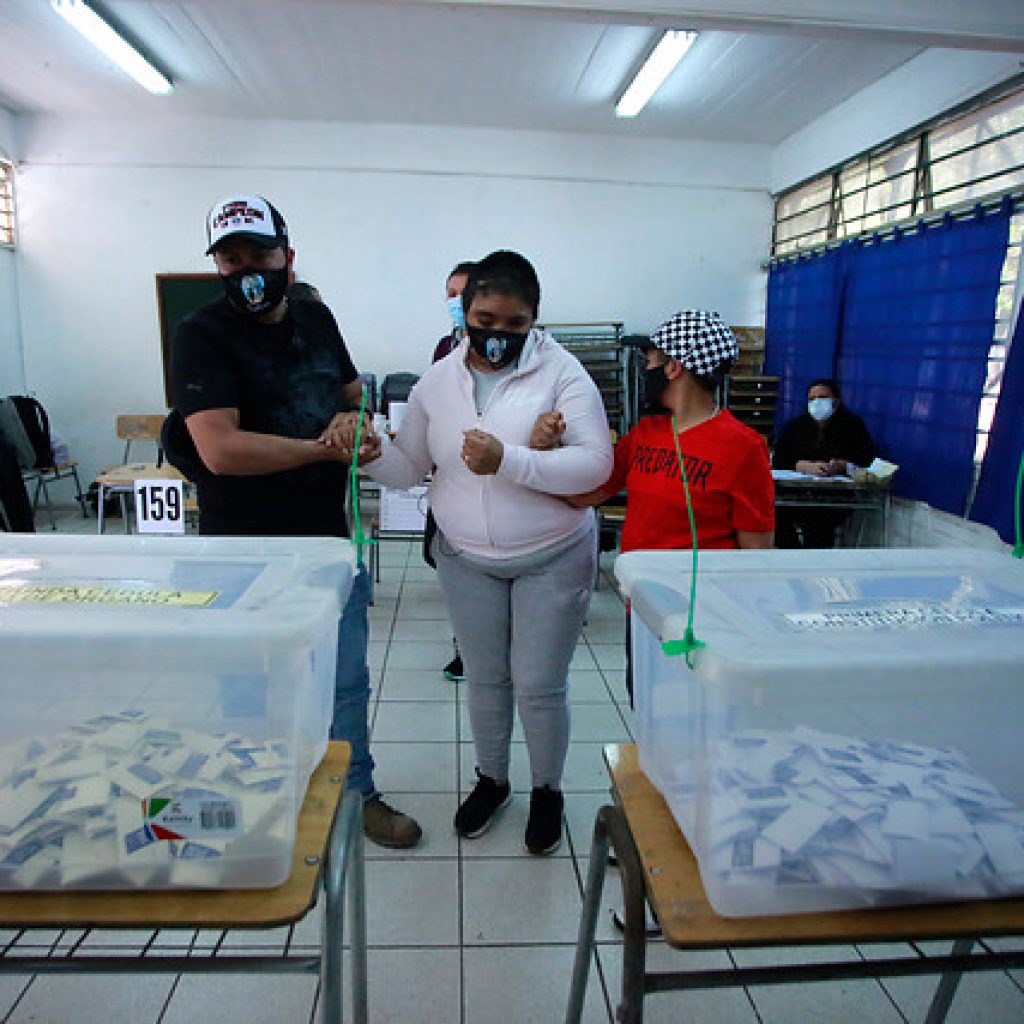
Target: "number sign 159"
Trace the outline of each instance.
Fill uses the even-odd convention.
[[[139,533],[176,534],[183,534],[185,526],[183,484],[181,480],[173,479],[140,479],[135,481],[134,487],[137,528]]]

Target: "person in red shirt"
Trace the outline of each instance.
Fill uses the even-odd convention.
[[[770,548],[773,544],[774,518],[774,491],[769,454],[764,438],[717,405],[716,392],[739,352],[735,337],[717,313],[690,310],[677,313],[654,331],[644,348],[647,362],[644,381],[645,413],[636,426],[616,442],[613,472],[604,485],[592,493],[568,499],[575,505],[596,505],[627,491],[627,509],[621,537],[621,550],[690,548],[693,542],[680,463],[684,466],[693,509],[699,549]],[[555,412],[546,425],[549,432],[559,430]],[[632,700],[632,678],[627,666],[627,689]],[[538,436],[546,426],[538,421]]]
[[[644,383],[646,409],[638,424],[617,442],[613,474],[599,490],[572,500],[584,504],[598,504],[626,490],[627,509],[620,550],[685,548],[692,545],[685,490],[681,476],[680,457],[684,466],[695,518],[698,546],[705,549],[771,548],[774,528],[774,489],[767,443],[759,434],[716,405],[716,391],[739,351],[735,337],[716,312],[682,311],[663,323],[644,346],[647,362]],[[673,437],[673,418],[677,427],[678,445]]]

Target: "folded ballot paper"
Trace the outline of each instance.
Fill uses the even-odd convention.
[[[1009,895],[1024,892],[1024,811],[978,773],[958,750],[884,740],[863,739],[800,727],[791,731],[745,730],[718,740],[710,754],[711,775],[706,831],[689,839],[701,853],[701,868],[713,905],[725,889],[729,913],[737,914]],[[745,910],[743,893],[738,887],[757,887],[764,893],[750,904],[761,909]],[[801,890],[819,894],[809,901],[787,896]],[[827,893],[843,893],[834,901]]]
[[[211,733],[176,726],[167,719],[128,709],[77,723],[55,737],[23,739],[0,746],[0,889],[240,887],[278,884],[288,873],[296,815],[296,752],[284,741],[255,740],[238,733]],[[301,751],[299,763],[311,763],[313,751]]]
[[[895,474],[899,467],[895,464],[876,457],[868,467],[855,469],[852,473],[852,479],[858,483],[887,483]]]

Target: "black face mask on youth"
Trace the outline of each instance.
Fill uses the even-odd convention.
[[[277,306],[285,295],[288,283],[288,273],[287,266],[279,269],[254,270],[249,268],[243,268],[228,274],[220,275],[225,294],[234,306],[245,315],[254,316],[262,315]]]
[[[467,326],[470,346],[475,352],[486,360],[494,369],[501,369],[513,363],[521,354],[529,332],[514,332]]]
[[[662,404],[662,397],[669,382],[662,364],[655,367],[645,369],[643,383],[643,412],[647,414],[658,414],[666,411]]]

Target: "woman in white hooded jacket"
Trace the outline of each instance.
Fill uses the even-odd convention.
[[[369,435],[358,460],[372,478],[389,487],[409,488],[434,469],[429,498],[439,528],[432,550],[466,672],[469,710],[477,757],[477,785],[455,813],[455,830],[466,839],[482,835],[510,800],[509,765],[514,706],[518,706],[530,760],[532,793],[525,843],[530,853],[548,854],[560,845],[563,807],[561,780],[569,738],[568,667],[582,627],[596,575],[597,540],[592,510],[573,508],[560,497],[589,491],[607,480],[612,468],[612,447],[601,395],[580,362],[545,332],[533,327],[539,306],[540,285],[529,261],[515,253],[499,250],[478,263],[463,292],[468,335],[450,356],[431,366],[413,389],[399,434],[393,442]],[[565,424],[559,447],[540,451],[530,447],[531,432],[540,413],[559,412]],[[327,434],[328,443],[351,447],[351,417],[346,430]]]

